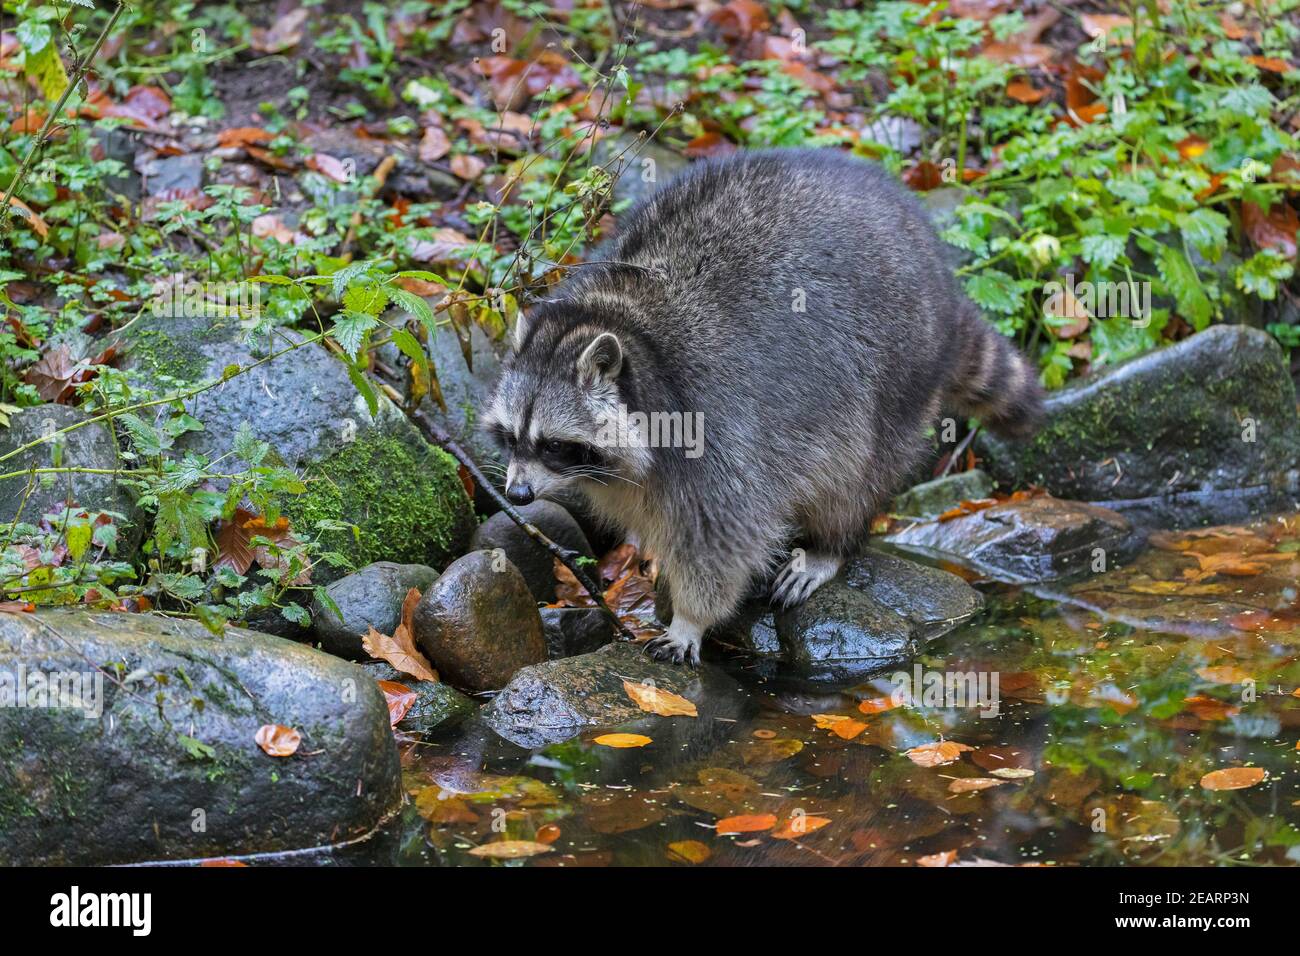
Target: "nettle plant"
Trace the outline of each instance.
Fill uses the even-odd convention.
[[[1296,139],[1281,123],[1295,109],[1295,93],[1283,99],[1271,89],[1250,43],[1220,22],[1220,9],[1176,0],[1164,12],[1152,4],[1133,4],[1133,28],[1123,27],[1081,46],[1066,78],[1067,96],[1090,101],[1086,116],[1050,103],[1021,106],[1003,93],[1008,81],[1027,72],[980,56],[982,25],[961,18],[934,18],[938,4],[882,3],[869,9],[829,12],[826,23],[841,35],[820,45],[866,76],[873,68],[901,78],[883,104],[885,111],[913,119],[935,134],[925,154],[934,161],[955,160],[958,183],[971,162],[981,167],[944,238],[969,255],[959,273],[971,298],[996,319],[1001,329],[1040,353],[1045,383],[1060,386],[1073,371],[1073,357],[1103,366],[1142,352],[1167,340],[1175,317],[1195,330],[1276,299],[1295,266],[1279,249],[1249,243],[1242,215],[1262,216],[1297,183],[1273,171],[1288,168]],[[1079,344],[1077,314],[1053,309],[1050,283],[1066,279],[1100,288],[1148,289],[1155,304],[1146,314],[1090,315],[1088,344]],[[1266,56],[1284,54],[1294,46],[1296,27],[1281,16],[1298,5],[1292,0],[1273,5],[1256,42]],[[1010,38],[1024,21],[1017,13],[991,22],[995,37]],[[1269,327],[1286,345],[1298,345],[1295,327],[1277,322]]]

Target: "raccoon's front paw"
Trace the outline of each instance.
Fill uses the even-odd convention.
[[[700,662],[700,653],[701,635],[691,634],[675,628],[675,621],[674,626],[670,626],[668,632],[647,642],[645,646],[646,652],[657,660],[677,664],[686,663],[693,667],[698,666]]]
[[[777,576],[773,585],[771,597],[772,602],[788,608],[801,603],[808,599],[816,589],[836,575],[842,564],[842,559],[834,556],[812,553],[803,553],[791,558]]]

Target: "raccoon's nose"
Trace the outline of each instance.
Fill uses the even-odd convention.
[[[513,505],[526,505],[532,502],[535,496],[532,487],[525,483],[515,483],[508,487],[505,494],[506,499]]]

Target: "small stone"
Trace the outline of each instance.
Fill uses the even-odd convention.
[[[892,507],[893,514],[908,517],[935,517],[965,501],[975,500],[989,497],[993,491],[993,483],[986,473],[978,469],[973,469],[919,484],[897,496]]]
[[[354,660],[367,660],[370,656],[363,650],[362,639],[370,627],[386,635],[392,635],[400,622],[402,604],[409,589],[416,588],[423,592],[438,578],[438,572],[424,565],[382,561],[373,563],[328,585],[324,590],[342,614],[342,620],[319,597],[314,600],[311,609],[314,636],[324,649],[334,654]]]
[[[556,597],[556,583],[553,556],[535,542],[503,511],[491,517],[477,528],[471,540],[471,549],[492,551],[499,548],[523,576],[535,600],[542,603],[553,603]],[[516,509],[520,515],[557,543],[590,558],[594,557],[591,545],[573,517],[562,506],[550,501],[540,500]]]
[[[415,640],[446,681],[471,693],[504,687],[519,668],[546,660],[546,644],[535,602],[521,573],[508,561],[500,562],[491,551],[472,551],[449,565],[416,605],[412,622]]]
[[[404,685],[417,694],[417,699],[405,716],[396,726],[399,730],[415,733],[426,733],[441,727],[450,727],[477,712],[478,706],[473,700],[441,681],[421,681],[399,671],[386,662],[372,661],[361,665],[364,671],[377,681],[388,681]]]
[[[615,639],[616,633],[612,623],[599,608],[544,607],[539,610],[550,660],[591,652]]]

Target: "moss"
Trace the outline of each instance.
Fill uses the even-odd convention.
[[[297,528],[312,529],[321,520],[349,522],[360,529],[356,536],[347,531],[326,531],[322,536],[322,546],[346,555],[357,568],[377,560],[428,564],[441,568],[464,548],[472,528],[472,513],[452,457],[416,438],[409,443],[391,435],[372,432],[312,466],[307,476],[308,491],[289,502],[286,512]]]
[[[226,340],[229,336],[227,321],[222,319],[193,319],[150,316],[130,331],[128,338],[131,363],[157,375],[166,375],[182,381],[199,382],[206,378],[210,357],[204,349],[204,343],[213,340]]]

